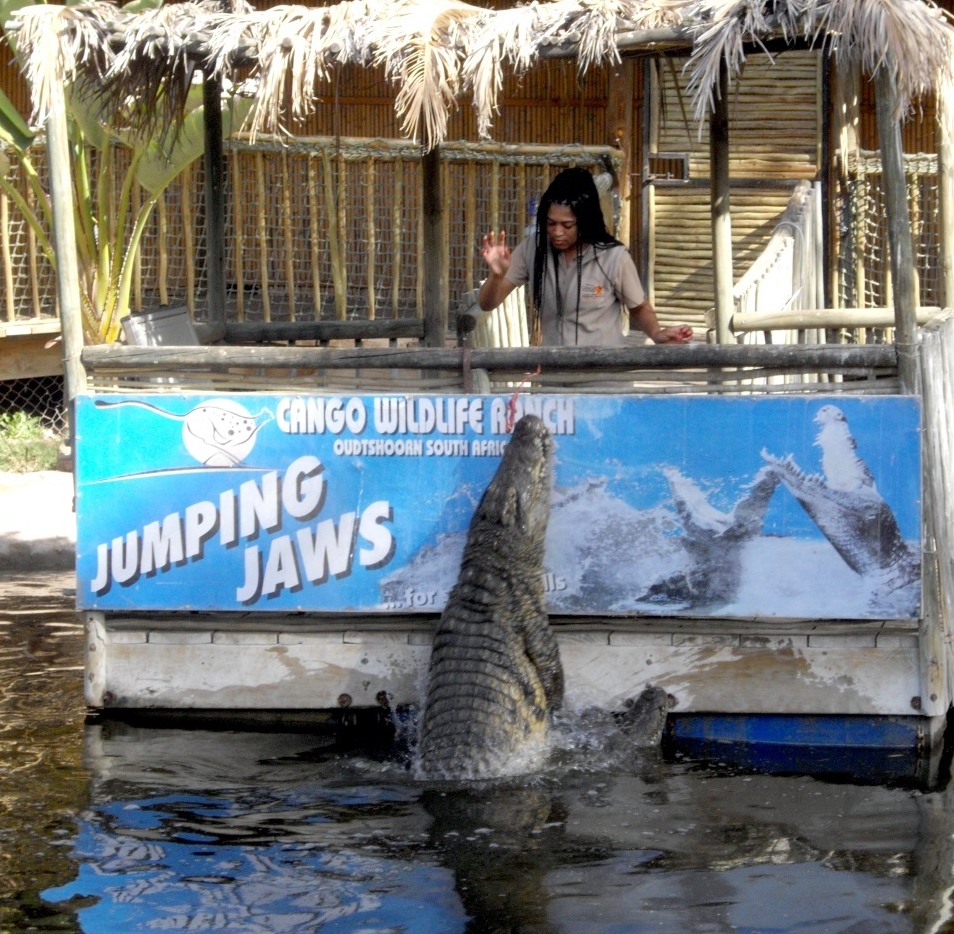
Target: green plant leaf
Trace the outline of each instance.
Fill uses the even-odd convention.
[[[34,136],[23,117],[4,92],[0,89],[0,139],[14,146],[22,155],[33,141]]]
[[[69,116],[80,131],[85,141],[96,149],[101,151],[109,142],[112,134],[99,119],[92,101],[84,98],[72,88],[67,88],[67,111]]]
[[[136,177],[140,185],[152,194],[157,194],[167,187],[183,169],[203,154],[205,145],[204,132],[204,107],[198,106],[187,114],[177,135],[162,142],[152,141],[147,147],[138,165]],[[230,133],[233,123],[242,121],[252,105],[249,100],[234,101],[223,110],[222,125],[224,137]]]
[[[156,9],[162,6],[164,0],[133,0],[122,7],[124,13],[138,13],[147,10]],[[86,0],[77,0],[77,2],[86,2]]]

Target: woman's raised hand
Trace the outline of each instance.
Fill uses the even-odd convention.
[[[499,277],[504,276],[509,269],[511,258],[511,250],[506,244],[505,230],[501,230],[498,236],[491,232],[484,236],[481,254],[491,273]]]

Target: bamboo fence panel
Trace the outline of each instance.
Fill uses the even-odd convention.
[[[730,198],[733,244],[733,277],[737,282],[762,249],[796,182],[816,177],[818,156],[820,75],[819,52],[786,52],[774,58],[762,54],[748,57],[743,73],[730,90],[729,123],[729,171],[732,187]],[[652,210],[647,246],[651,264],[646,273],[656,309],[664,325],[681,321],[704,330],[705,312],[712,304],[711,225],[708,130],[690,123],[686,74],[673,62],[670,67],[658,68],[659,123],[650,163],[656,171],[675,172],[685,163],[689,175],[678,180],[657,180],[643,196]],[[665,160],[668,153],[680,158]]]
[[[729,121],[730,157],[730,178],[791,179],[815,178],[818,162],[820,75],[820,53],[816,51],[783,52],[779,56],[753,55],[747,59],[741,76],[730,89]],[[660,118],[658,152],[688,153],[691,179],[707,179],[709,174],[708,126],[701,129],[691,122],[687,89],[688,75],[678,66],[659,69]]]
[[[702,333],[706,328],[706,312],[712,306],[713,286],[710,199],[708,188],[685,187],[658,187],[655,192],[655,220],[653,289],[657,314],[663,323],[686,322]],[[758,257],[769,238],[778,218],[786,207],[793,188],[787,186],[777,189],[733,189],[731,196],[731,211],[733,246],[733,279],[738,281]]]

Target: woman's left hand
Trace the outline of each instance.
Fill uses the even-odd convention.
[[[654,342],[658,344],[677,343],[689,343],[693,337],[693,332],[692,328],[686,325],[678,325],[669,327],[661,328],[653,334],[652,338]]]

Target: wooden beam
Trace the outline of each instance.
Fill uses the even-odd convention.
[[[56,286],[61,326],[64,379],[64,393],[67,403],[71,448],[75,440],[74,399],[87,391],[86,374],[81,358],[84,340],[74,219],[69,140],[64,89],[62,85],[54,83],[50,88],[50,101],[46,127],[53,223],[53,244],[57,259]]]
[[[49,337],[39,334],[0,340],[0,380],[10,380],[49,376],[58,376],[63,375],[64,369],[59,346],[51,343]]]
[[[919,303],[918,298],[902,145],[900,121],[897,116],[897,91],[895,76],[887,66],[881,66],[875,75],[876,111],[882,162],[883,184],[894,297],[896,344],[898,355],[899,374],[903,393],[914,395],[919,391],[916,309]]]
[[[422,177],[423,253],[423,313],[425,329],[424,344],[429,347],[440,347],[444,345],[447,326],[447,310],[442,301],[446,272],[443,261],[442,224],[443,209],[439,147],[435,146],[423,155],[421,168]]]
[[[817,369],[860,368],[892,369],[897,365],[894,345],[731,345],[696,344],[619,347],[559,347],[467,348],[470,366],[481,369],[532,371],[537,367],[554,370],[671,369],[746,367],[794,367],[809,371]],[[345,369],[376,369],[399,368],[463,371],[465,350],[458,348],[396,348],[234,347],[154,347],[113,345],[87,346],[82,357],[89,369],[165,370],[174,371],[273,367]]]
[[[719,78],[712,112],[710,116],[710,168],[712,241],[716,327],[716,339],[719,344],[727,344],[734,341],[729,324],[734,310],[732,256],[732,234],[730,210],[728,107],[728,70],[724,58],[720,63]]]

